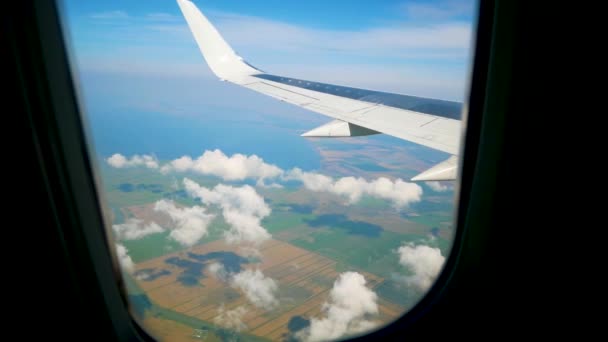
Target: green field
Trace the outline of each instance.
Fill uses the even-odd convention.
[[[423,201],[403,209],[395,209],[388,201],[365,196],[357,204],[349,204],[342,198],[326,193],[314,193],[297,186],[289,186],[281,189],[255,188],[272,209],[272,213],[262,220],[262,224],[273,237],[335,260],[337,271],[365,271],[386,279],[375,290],[380,297],[390,302],[412,307],[421,295],[398,278],[409,275],[409,271],[399,264],[397,249],[404,244],[423,244],[439,248],[446,257],[451,247],[452,225],[452,192],[434,193],[429,191],[423,197]],[[123,222],[129,213],[125,208],[136,205],[151,204],[162,198],[172,199],[183,205],[200,205],[199,201],[188,197],[181,184],[184,175],[162,175],[159,171],[141,168],[115,169],[105,166],[102,170],[105,197],[112,212],[114,223]],[[233,333],[209,323],[160,307],[151,301],[137,285],[131,276],[127,275],[125,281],[135,312],[181,323],[190,327],[207,331],[211,339],[239,338],[243,340],[260,341],[264,340],[251,335]],[[122,241],[133,261],[137,263],[188,249],[169,238],[169,231],[147,236],[138,240]],[[228,228],[218,208],[208,208],[207,212],[216,214],[216,219],[209,225],[209,234],[197,244],[202,244],[221,239]],[[197,175],[186,176],[206,187],[211,188],[222,181],[216,178]],[[280,288],[280,296],[292,298],[305,298],[310,294],[305,291],[289,288]],[[317,280],[321,286],[328,287],[334,282],[321,277]],[[240,183],[229,183],[236,186]],[[389,230],[382,227],[394,228]]]
[[[418,215],[407,216],[407,219],[413,222],[425,225],[431,228],[434,227],[439,227],[439,228],[447,226],[452,226],[452,216],[450,213],[442,212],[429,212]]]
[[[385,278],[390,277],[391,273],[398,271],[402,268],[398,262],[398,258],[396,251],[403,243],[420,241],[425,238],[419,235],[401,234],[385,231],[381,233],[379,237],[375,238],[370,238],[350,235],[340,230],[309,228],[311,231],[307,238],[297,238],[288,242],[308,250],[313,251],[342,263],[348,268],[349,266],[355,269],[360,269]]]
[[[257,189],[269,202],[273,209],[272,214],[262,220],[263,226],[273,235],[282,232],[288,232],[286,241],[303,248],[331,258],[348,267],[365,270],[383,277],[389,277],[391,273],[401,270],[397,260],[396,249],[405,243],[427,243],[428,235],[401,233],[383,230],[381,226],[368,223],[361,220],[351,220],[348,216],[348,211],[357,211],[359,216],[382,217],[384,211],[395,211],[388,202],[377,198],[365,197],[357,204],[343,207],[344,200],[339,198],[332,199],[331,195],[291,189]],[[109,203],[115,215],[115,221],[119,223],[123,219],[119,209],[128,206],[152,203],[162,198],[172,198],[186,206],[199,203],[175,190],[175,183],[179,186],[181,181],[172,176],[164,175],[157,171],[143,168],[115,169],[105,166],[102,173]],[[415,215],[403,215],[403,226],[412,225],[407,221],[429,226],[429,233],[434,226],[438,229],[450,229],[452,216],[451,193],[431,193],[432,202],[426,200],[412,205]],[[140,262],[185,249],[176,242],[168,238],[168,231],[146,237],[139,240],[122,242],[128,250],[134,262]],[[223,231],[228,227],[217,210],[210,209],[218,215],[209,228],[209,235],[199,243],[205,243],[222,238]],[[187,176],[205,187],[214,187],[220,181],[213,177],[204,177],[197,175]],[[443,256],[449,251],[452,242],[439,238],[431,243],[441,248]],[[322,209],[315,207],[315,199],[321,200],[325,203]],[[319,210],[323,212],[342,212],[345,214],[315,214]],[[293,199],[307,204],[293,204]]]

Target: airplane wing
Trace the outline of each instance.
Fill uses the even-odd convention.
[[[333,118],[331,122],[303,134],[307,137],[341,137],[358,136],[383,133],[439,150],[451,154],[450,158],[413,178],[414,181],[451,180],[456,179],[457,161],[461,131],[461,103],[333,85],[271,74],[254,67],[233,51],[217,30],[190,0],[176,0],[209,67],[220,79]]]

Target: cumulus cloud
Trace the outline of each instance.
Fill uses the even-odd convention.
[[[217,262],[213,262],[207,266],[207,271],[214,277],[222,281],[226,281],[228,278],[229,274],[223,265],[223,264]]]
[[[122,240],[136,240],[152,234],[159,233],[164,231],[164,229],[156,223],[152,222],[145,224],[142,220],[134,218],[129,218],[125,223],[112,225],[112,227],[116,235],[117,239]]]
[[[212,320],[215,324],[225,328],[237,331],[241,331],[247,328],[247,326],[242,320],[245,315],[248,311],[245,306],[239,306],[231,310],[226,310],[222,304],[218,310],[218,315]]]
[[[209,274],[219,280],[227,283],[233,288],[241,290],[252,304],[259,308],[267,310],[275,308],[279,303],[276,294],[278,287],[276,281],[271,278],[266,276],[258,269],[252,270],[248,269],[237,273],[232,273],[227,270],[223,264],[216,262],[212,262],[206,267]]]
[[[248,185],[237,187],[219,184],[212,189],[201,186],[197,183],[185,177],[183,183],[185,188],[189,195],[195,198],[199,198],[203,204],[210,205],[215,205],[221,208],[224,220],[229,224],[230,228],[224,235],[227,242],[232,243],[248,242],[256,245],[272,237],[261,225],[261,220],[271,213],[271,209],[265,202],[263,197],[258,194],[254,188]]]
[[[290,180],[300,180],[307,189],[318,192],[323,191],[346,197],[351,204],[357,202],[365,195],[391,201],[396,208],[402,208],[412,203],[420,201],[423,192],[421,187],[418,184],[406,182],[400,179],[393,180],[383,177],[370,181],[360,177],[344,177],[334,180],[330,177],[314,172],[305,172],[298,168],[294,168],[286,173],[285,179]]]
[[[437,192],[444,192],[452,189],[451,187],[443,183],[436,181],[429,181],[424,183],[434,191]]]
[[[347,335],[359,333],[375,327],[376,323],[369,320],[369,316],[378,314],[377,294],[365,286],[366,282],[364,276],[357,272],[345,272],[340,275],[334,284],[328,301],[324,303],[322,308],[324,317],[320,318],[312,318],[310,321],[310,326],[302,330],[295,335],[303,341],[322,341],[333,340]]]
[[[178,172],[184,172],[188,171],[208,175],[213,175],[228,181],[240,181],[252,179],[257,181],[257,186],[264,187],[279,188],[283,186],[276,182],[266,184],[266,180],[299,181],[309,190],[316,192],[329,192],[347,198],[349,205],[358,202],[364,195],[391,201],[396,208],[402,208],[407,206],[411,203],[420,201],[422,194],[422,187],[415,183],[406,182],[400,179],[392,180],[385,177],[369,180],[359,177],[344,177],[336,179],[316,172],[310,172],[295,168],[288,170],[284,170],[274,165],[265,163],[263,159],[255,155],[235,154],[229,157],[217,149],[212,151],[206,151],[196,159],[186,156],[176,159],[161,167],[161,172],[166,173],[173,171]],[[209,201],[214,203],[216,196],[206,192]]]
[[[392,201],[395,206],[399,208],[409,205],[411,203],[420,201],[422,193],[422,188],[418,185],[414,183],[409,183],[399,179],[392,181],[390,179],[383,177],[378,178],[372,181],[368,181],[360,177],[342,177],[334,183],[331,192],[348,197],[351,203],[358,202],[363,194],[373,197]]]
[[[248,185],[236,187],[222,184],[218,184],[212,189],[201,186],[197,183],[185,177],[183,181],[185,189],[192,197],[199,198],[202,203],[216,205],[224,209],[235,210],[241,213],[255,215],[260,217],[264,217],[270,214],[271,210],[269,206],[265,203],[264,198],[258,194],[254,188]]]
[[[420,201],[423,191],[420,185],[398,179],[392,180],[385,177],[369,180],[359,177],[342,177],[337,179],[315,172],[310,172],[295,168],[286,171],[274,165],[266,163],[263,159],[255,155],[235,154],[229,157],[217,149],[212,151],[206,151],[196,159],[186,156],[174,160],[160,168],[162,173],[175,172],[192,172],[219,177],[227,181],[240,181],[252,179],[257,181],[257,187],[283,187],[277,181],[297,181],[302,183],[306,189],[316,192],[329,192],[346,198],[349,204],[357,203],[364,195],[390,201],[397,209],[405,207],[412,203]],[[191,196],[200,198],[204,203],[220,206],[224,211],[225,218],[235,228],[226,235],[232,241],[254,240],[258,241],[268,237],[258,221],[271,212],[262,199],[251,186],[234,187],[221,184],[211,190],[203,187],[186,178],[183,182]],[[118,153],[107,159],[110,165],[118,168],[144,165],[150,168],[158,168],[158,162],[153,157],[136,155],[128,159]],[[444,186],[436,182],[426,182],[436,191],[444,191]],[[275,180],[267,185],[266,180]]]
[[[234,181],[236,180],[255,179],[261,182],[265,179],[279,176],[283,172],[280,168],[271,164],[265,163],[264,160],[256,155],[247,156],[242,154],[234,154],[228,158],[221,150],[217,149],[212,151],[205,151],[201,156],[194,160],[188,156],[184,156],[169,163],[161,168],[161,172],[166,173],[171,171],[184,172],[192,172],[220,177],[224,180]]]
[[[180,208],[175,206],[174,201],[164,200],[160,200],[155,203],[154,210],[168,214],[175,224],[175,226],[168,236],[184,246],[192,246],[208,234],[208,226],[215,217],[213,214],[207,214],[205,208],[198,206]]]
[[[310,172],[305,172],[298,168],[294,168],[286,173],[284,178],[287,180],[296,180],[302,182],[306,188],[312,191],[325,191],[333,186],[333,178],[318,173]]]
[[[248,269],[235,274],[230,279],[230,285],[235,288],[241,290],[252,304],[259,308],[270,310],[278,306],[279,302],[276,297],[276,293],[278,289],[277,283],[271,278],[265,276],[259,269],[253,270]]]
[[[406,282],[415,286],[422,291],[427,290],[433,283],[433,282],[439,273],[445,261],[445,257],[441,253],[440,248],[435,248],[425,245],[419,245],[408,244],[401,246],[398,250],[400,264],[408,268],[412,273],[412,275],[405,277]]]
[[[271,183],[267,184],[263,181],[265,180],[259,180],[256,184],[256,186],[264,188],[275,189],[280,189],[284,188],[283,185],[282,185],[278,183]]]
[[[122,155],[117,153],[106,159],[107,163],[111,166],[117,168],[124,168],[144,166],[148,168],[155,169],[159,168],[158,160],[154,157],[149,155],[133,155],[130,159]]]
[[[271,238],[271,236],[266,229],[261,226],[261,218],[249,214],[243,213],[233,210],[224,209],[223,214],[224,220],[230,225],[230,229],[226,231],[224,235],[227,242],[230,243],[251,242],[255,244],[258,244]]]
[[[135,266],[131,258],[128,254],[128,250],[127,249],[124,245],[120,244],[115,244],[116,249],[119,262],[120,265],[123,270],[130,273],[134,271]]]

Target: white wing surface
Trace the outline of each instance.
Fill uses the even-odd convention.
[[[356,136],[383,133],[439,150],[454,155],[458,155],[461,131],[461,103],[347,87],[299,79],[267,73],[256,68],[237,55],[211,23],[190,0],[176,0],[189,26],[201,52],[211,70],[221,79],[275,98],[336,119],[327,124],[302,134],[303,136],[328,137],[339,137]],[[413,180],[451,180],[456,178],[456,158],[450,158],[413,178]]]

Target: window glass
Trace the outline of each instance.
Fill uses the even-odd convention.
[[[408,1],[193,1],[67,1],[63,3],[63,15],[85,117],[90,130],[107,208],[108,231],[118,256],[133,316],[150,335],[160,340],[334,340],[381,328],[409,311],[432,286],[450,252],[454,235],[454,182],[458,162],[462,103],[467,91],[475,2],[466,0]],[[230,45],[246,62],[231,52]]]

